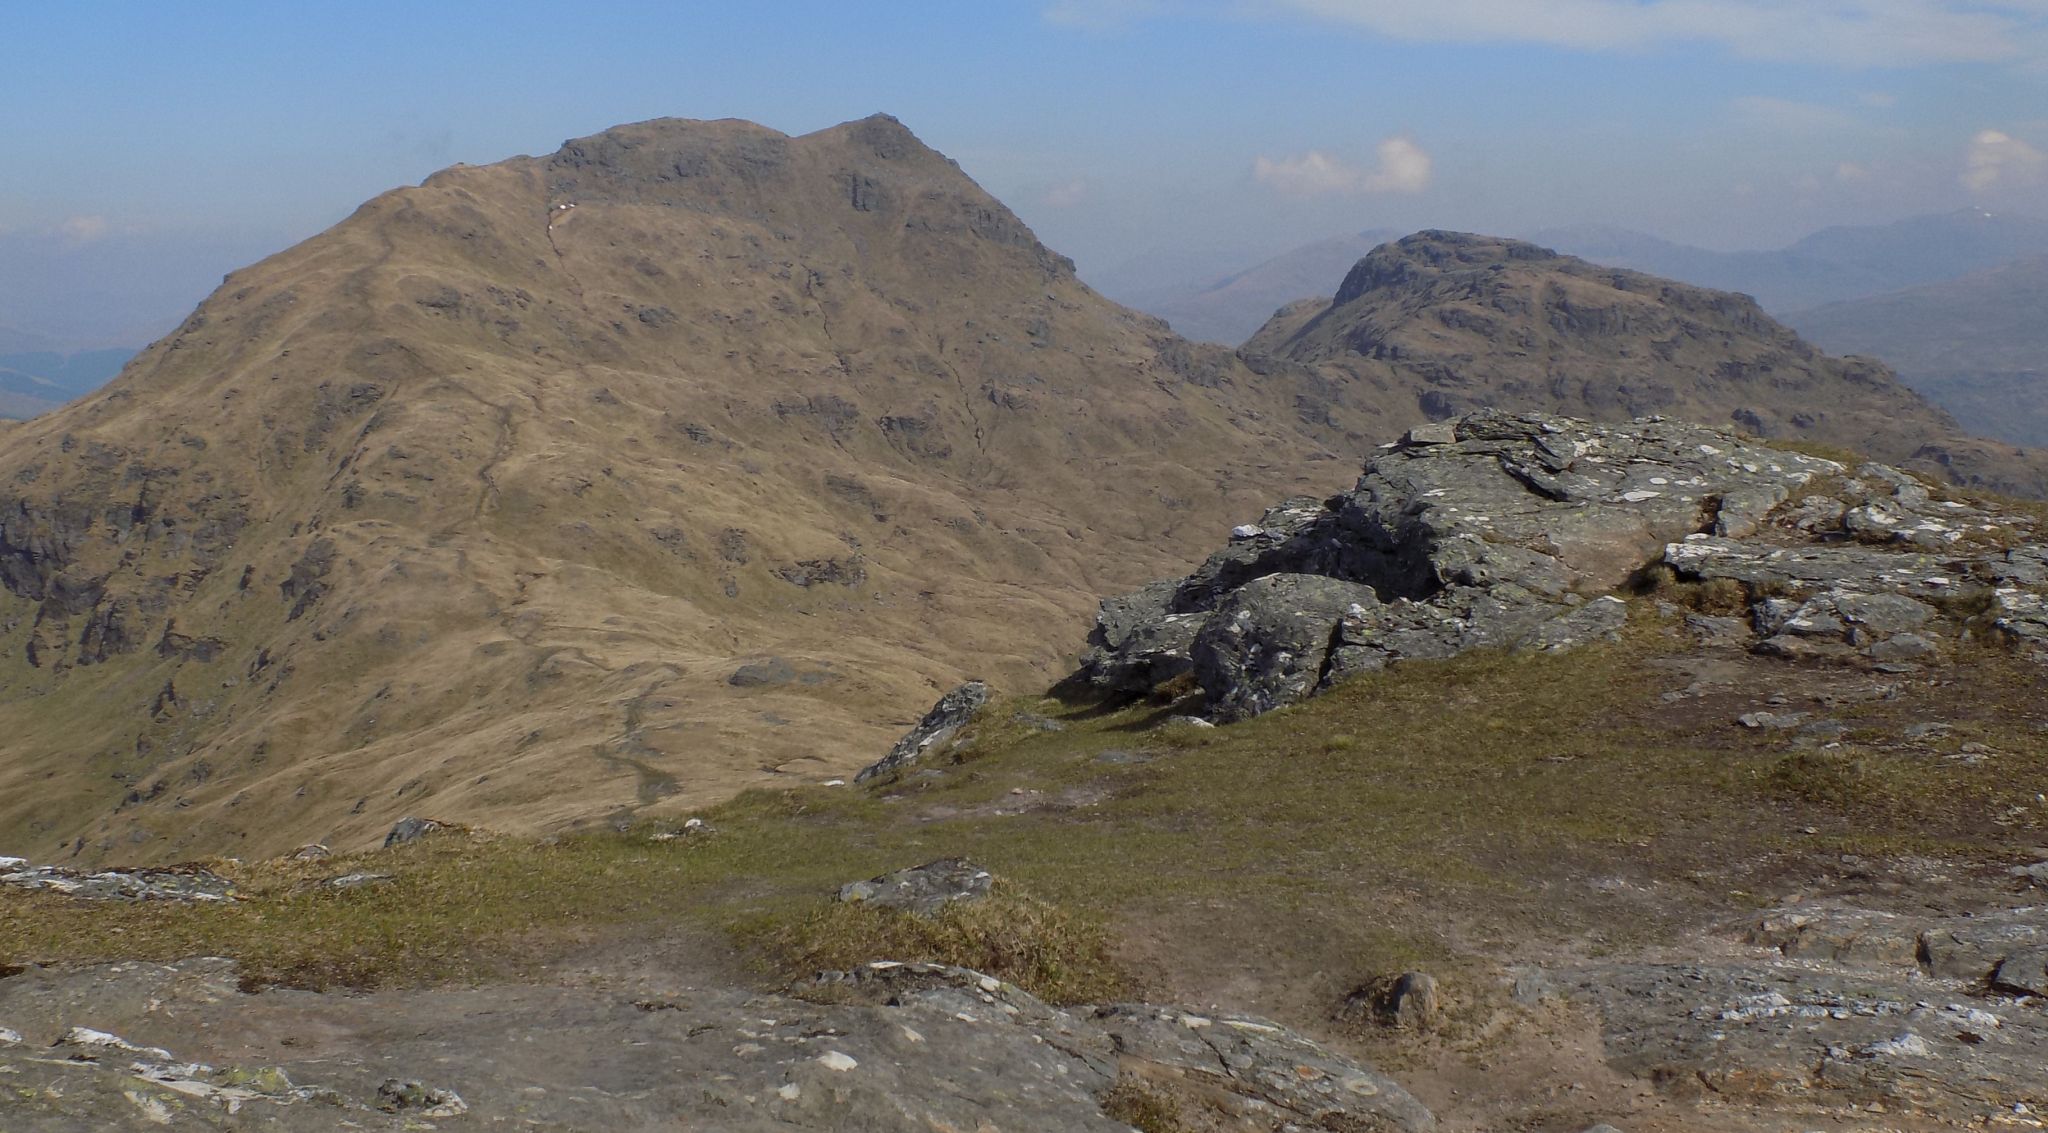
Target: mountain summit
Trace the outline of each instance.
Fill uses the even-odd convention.
[[[1350,269],[1332,300],[1308,300],[1281,309],[1246,345],[1243,353],[1316,366],[1333,381],[1383,390],[1389,419],[1420,415],[1437,421],[1483,407],[1565,414],[1612,422],[1655,414],[1738,427],[1762,437],[1845,448],[1963,484],[2034,496],[2048,494],[2048,458],[1966,435],[1954,419],[1902,384],[1886,367],[1870,359],[1829,357],[1774,320],[1746,295],[1699,288],[1627,270],[1601,267],[1524,241],[1427,231],[1376,249]]]
[[[1306,368],[1264,375],[1096,296],[1008,210],[893,118],[877,116],[796,138],[748,122],[651,121],[571,141],[552,155],[449,170],[372,200],[332,230],[237,274],[98,396],[8,432],[0,463],[0,724],[11,738],[0,774],[0,827],[11,849],[155,859],[372,839],[406,813],[530,830],[625,810],[681,811],[754,784],[817,780],[858,768],[943,685],[972,673],[1011,683],[1048,680],[1102,593],[1180,568],[1224,521],[1279,491],[1338,487],[1372,421]]]

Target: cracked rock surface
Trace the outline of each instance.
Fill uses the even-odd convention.
[[[1826,901],[1771,909],[1750,922],[1736,949],[1707,947],[1687,962],[1596,964],[1559,977],[1571,998],[1598,1010],[1613,1066],[1675,1087],[1722,1096],[1887,1107],[1980,1120],[2027,1113],[2048,1097],[2048,1011],[2036,986],[2048,961],[2048,907],[2024,907],[1973,916],[1914,916]]]

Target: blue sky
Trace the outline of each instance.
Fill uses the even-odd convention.
[[[1776,246],[1825,224],[1874,222],[1970,205],[2047,214],[2048,0],[1040,0],[910,3],[60,3],[11,4],[0,64],[0,324],[71,340],[161,331],[228,268],[318,231],[373,194],[451,163],[550,151],[565,138],[652,116],[747,117],[795,134],[885,109],[952,157],[1097,278],[1215,272],[1336,231],[1437,226],[1504,232],[1603,221],[1715,247]],[[7,281],[32,269],[45,282],[39,292]]]

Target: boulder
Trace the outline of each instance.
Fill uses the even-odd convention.
[[[880,775],[898,771],[918,761],[929,751],[952,739],[990,698],[988,685],[978,681],[969,681],[946,693],[892,748],[888,754],[856,775],[855,782],[861,783]]]
[[[413,842],[444,828],[446,824],[433,820],[408,816],[398,821],[387,835],[381,846],[387,849]]]
[[[2035,947],[2023,949],[2008,955],[2001,960],[1992,976],[1992,987],[2018,994],[2048,997],[2048,949]]]
[[[1354,992],[1347,998],[1340,1016],[1410,1030],[1424,1030],[1434,1027],[1442,1014],[1442,1002],[1438,984],[1433,976],[1422,972],[1407,972],[1393,977],[1376,980]]]
[[[1304,698],[1323,680],[1338,624],[1346,618],[1367,619],[1367,610],[1380,604],[1369,586],[1314,575],[1285,573],[1256,578],[1231,592],[1206,621],[1191,648],[1195,678],[1206,694],[1214,717],[1226,721],[1249,717]]]

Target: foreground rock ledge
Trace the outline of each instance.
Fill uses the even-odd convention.
[[[1662,569],[1727,605],[1724,632],[1757,635],[1759,650],[1789,657],[1833,656],[1895,666],[1933,659],[1967,636],[1992,634],[2036,648],[2048,647],[2048,556],[2032,516],[1991,503],[1953,498],[1897,469],[1770,449],[1741,434],[1653,418],[1615,427],[1555,416],[1487,411],[1416,429],[1370,462],[1354,489],[1325,501],[1292,498],[1232,532],[1230,543],[1189,575],[1104,602],[1072,689],[1102,695],[1139,694],[1191,673],[1214,720],[1240,720],[1303,699],[1353,674],[1487,646],[1560,650],[1614,634],[1627,620],[1620,594]]]
[[[7,1086],[0,1122],[8,1130],[73,1133],[119,1128],[314,1130],[520,1127],[626,1130],[697,1128],[736,1131],[945,1129],[1117,1133],[1130,1127],[1103,1111],[1107,1095],[1129,1078],[1201,1100],[1216,1129],[1260,1133],[1282,1128],[1333,1133],[1429,1133],[1436,1119],[1397,1083],[1267,1020],[1146,1005],[1055,1009],[1006,982],[958,967],[881,963],[823,977],[790,995],[760,995],[732,986],[694,986],[636,1000],[600,988],[531,986],[440,989],[344,996],[285,991],[242,995],[232,961],[202,958],[167,965],[126,963],[65,971],[38,969],[0,981],[0,1078]]]

